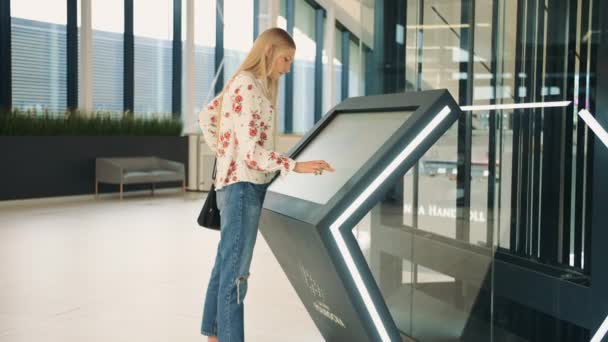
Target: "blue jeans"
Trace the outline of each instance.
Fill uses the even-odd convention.
[[[214,265],[207,290],[204,306],[201,333],[207,336],[218,336],[219,342],[239,342],[244,341],[244,311],[243,302],[247,289],[247,284],[253,251],[256,240],[260,215],[267,187],[267,184],[255,184],[247,182],[239,182],[227,186],[217,191],[217,202],[221,218],[221,236]]]

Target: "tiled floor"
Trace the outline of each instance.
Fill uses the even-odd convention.
[[[23,204],[0,205],[0,342],[20,342],[147,341],[207,341],[199,332],[203,298],[220,234],[197,227],[194,220],[202,203],[202,195],[191,193],[183,195],[170,190],[151,197],[147,194],[133,194],[121,202],[114,198],[66,200],[49,204],[27,202]],[[245,312],[246,341],[287,342],[311,342],[323,340],[264,240],[260,235],[254,255]]]

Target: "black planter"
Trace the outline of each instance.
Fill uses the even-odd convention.
[[[188,137],[154,136],[0,136],[0,200],[9,200],[87,194],[94,194],[95,159],[99,157],[115,157],[154,156],[184,163],[187,172]],[[117,192],[119,187],[107,184],[100,184],[100,192]],[[125,187],[125,191],[150,187],[150,185],[134,185]],[[180,186],[181,184],[166,183],[156,186]]]

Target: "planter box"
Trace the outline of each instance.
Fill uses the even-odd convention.
[[[188,137],[154,136],[0,136],[0,200],[10,200],[75,195],[94,194],[95,158],[104,157],[155,156],[180,162],[187,166],[188,152]],[[110,185],[100,185],[100,192],[117,192],[118,187]],[[150,185],[133,185],[125,188],[127,192],[134,189],[150,188]],[[181,184],[164,183],[158,186],[180,186]]]

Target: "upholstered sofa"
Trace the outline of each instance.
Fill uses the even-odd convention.
[[[156,183],[182,181],[182,191],[185,191],[185,172],[184,165],[181,163],[163,159],[156,157],[129,157],[127,158],[96,158],[95,186],[95,194],[98,195],[99,189],[99,183],[119,184],[120,188],[120,199],[123,199],[123,186],[126,184],[133,184],[152,183],[152,194],[154,194],[154,188]]]

